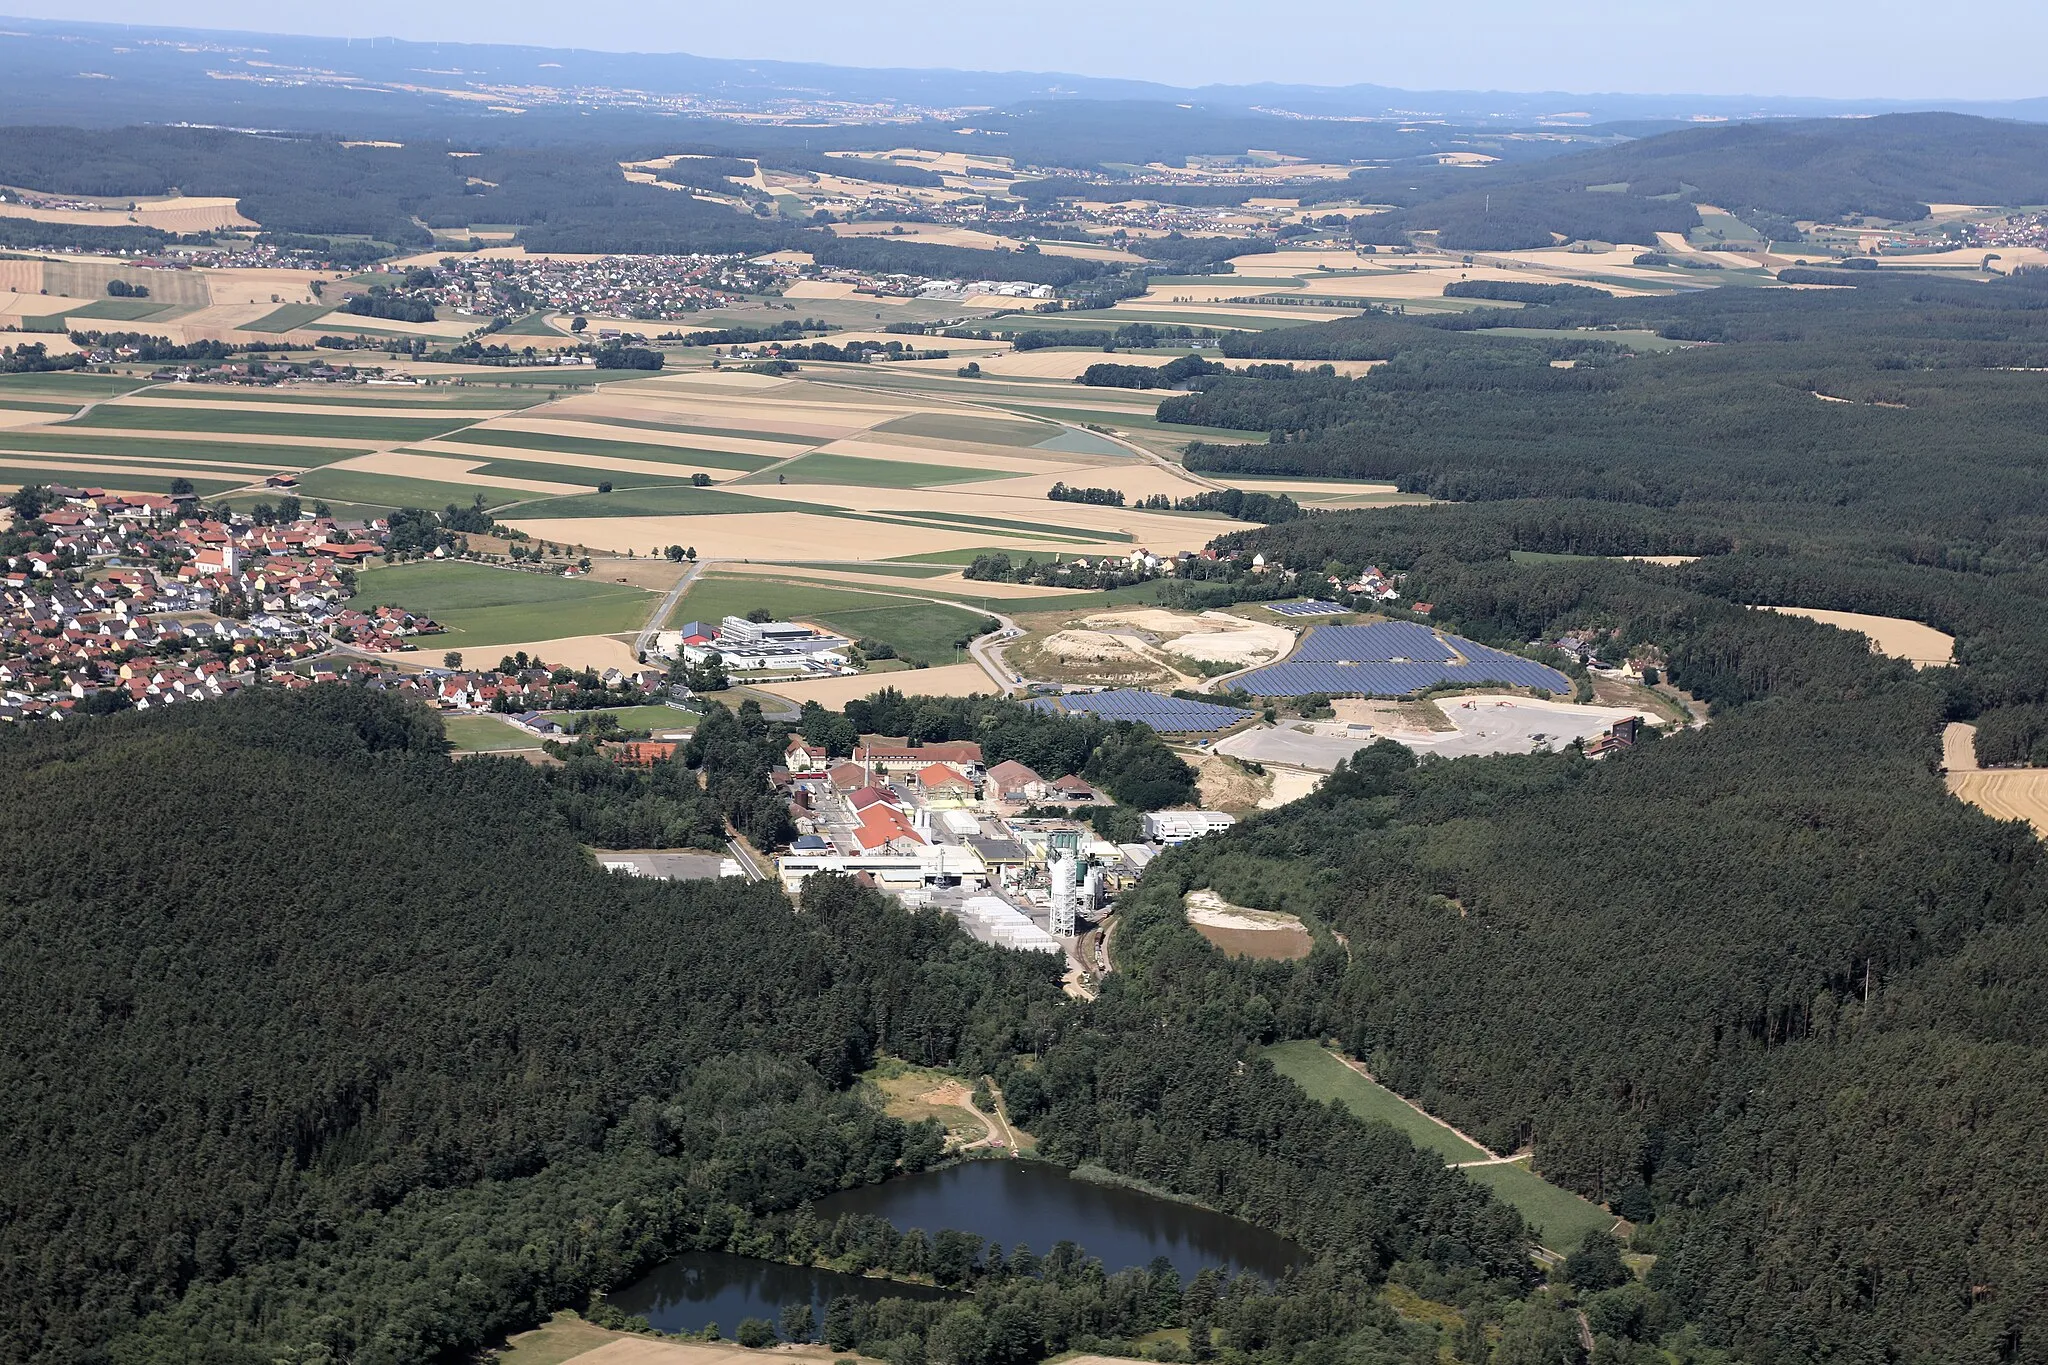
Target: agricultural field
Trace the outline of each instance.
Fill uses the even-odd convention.
[[[2048,768],[1980,768],[1975,755],[1975,726],[1958,722],[1947,725],[1942,739],[1946,782],[1950,793],[1998,820],[2025,820],[2040,837],[2048,837]]]
[[[1865,635],[1876,652],[1894,658],[1905,659],[1920,668],[1944,666],[1953,661],[1954,637],[1918,622],[1899,618],[1819,609],[1780,607],[1759,608],[1797,616]]]
[[[397,602],[448,627],[445,634],[421,639],[422,653],[486,651],[557,639],[638,631],[659,600],[655,594],[633,585],[512,570],[456,561],[368,567],[360,572],[353,605],[363,608]]]
[[[1300,1040],[1271,1046],[1265,1052],[1278,1071],[1292,1079],[1318,1102],[1338,1101],[1361,1118],[1388,1123],[1406,1134],[1419,1148],[1435,1152],[1518,1211],[1536,1229],[1544,1246],[1557,1250],[1574,1249],[1590,1231],[1613,1228],[1615,1216],[1572,1193],[1543,1180],[1518,1160],[1501,1160],[1364,1075],[1315,1042]]]

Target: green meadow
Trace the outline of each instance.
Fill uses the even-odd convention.
[[[1448,1164],[1484,1161],[1490,1155],[1414,1108],[1392,1091],[1364,1077],[1314,1041],[1297,1040],[1268,1047],[1264,1052],[1278,1071],[1301,1087],[1311,1098],[1323,1103],[1335,1101],[1360,1118],[1387,1123],[1403,1132],[1417,1147],[1437,1153]],[[1556,1251],[1576,1248],[1588,1232],[1612,1228],[1615,1216],[1569,1191],[1545,1181],[1519,1161],[1482,1165],[1461,1165],[1462,1172],[1521,1213],[1538,1234],[1542,1244]]]
[[[393,603],[430,616],[448,628],[447,634],[421,640],[423,650],[477,650],[571,636],[631,632],[644,625],[658,598],[646,590],[622,584],[493,567],[464,562],[429,562],[373,566],[360,571],[354,605],[362,607]],[[497,656],[480,655],[470,663],[494,663]]]

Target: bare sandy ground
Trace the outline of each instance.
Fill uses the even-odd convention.
[[[1668,567],[1673,567],[1696,561],[1701,557],[1696,555],[1634,555],[1619,557],[1625,561],[1645,563]]]
[[[623,669],[637,667],[638,663],[629,644],[610,636],[593,635],[560,638],[534,642],[476,647],[464,651],[466,664],[471,667],[489,666],[502,657],[523,651],[531,658],[539,658],[552,667],[593,668],[599,671],[615,667]],[[423,665],[429,661],[438,662],[438,652],[429,643],[418,651],[379,655],[394,662]]]
[[[46,295],[31,291],[21,292],[10,290],[0,294],[0,315],[18,318],[27,317],[45,317],[81,306],[84,301],[64,296]],[[24,341],[31,342],[44,339],[43,333],[7,339],[7,345],[13,345]]]
[[[1866,635],[1876,650],[1889,657],[1905,659],[1920,667],[1942,666],[1953,659],[1953,637],[1920,623],[1908,620],[1858,613],[1784,607],[1767,607],[1762,609],[1798,616]]]
[[[929,668],[788,683],[765,683],[753,685],[758,689],[796,702],[815,701],[826,708],[836,708],[890,686],[908,695],[959,696],[994,693],[1001,690],[977,664],[965,663]]]
[[[852,296],[856,291],[856,287],[852,282],[812,280],[798,280],[788,285],[783,292],[783,297],[791,299],[838,299]]]
[[[549,495],[573,495],[591,492],[591,485],[566,483],[491,475],[473,475],[472,471],[483,461],[388,451],[369,454],[328,465],[329,469],[358,471],[443,482],[484,486]]]
[[[1278,766],[1268,766],[1268,773],[1272,783],[1271,791],[1257,803],[1260,809],[1273,809],[1311,794],[1324,780],[1325,774]]]

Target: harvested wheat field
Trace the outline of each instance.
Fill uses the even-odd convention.
[[[1904,659],[1920,667],[1944,666],[1953,660],[1954,638],[1921,623],[1903,619],[1849,612],[1785,607],[1766,607],[1761,609],[1802,617],[1849,631],[1862,633],[1871,640],[1874,650],[1889,657]]]
[[[552,667],[565,667],[578,670],[589,668],[602,672],[609,668],[629,669],[639,665],[629,643],[609,635],[589,635],[513,644],[482,646],[466,651],[465,662],[471,667],[481,667],[522,651]],[[376,657],[398,665],[422,667],[439,664],[440,650],[430,642],[432,637],[423,637],[430,641],[418,651],[381,654]]]
[[[2026,768],[1979,769],[1974,751],[1975,727],[1964,723],[1951,723],[1944,729],[1943,746],[1947,788],[1952,794],[1999,820],[2026,820],[2039,836],[2048,836],[2048,769]]]
[[[965,356],[979,364],[983,373],[993,377],[1075,380],[1090,366],[1104,363],[1156,367],[1162,366],[1180,357],[1176,355],[1109,353],[1100,350],[1074,351],[1044,349],[982,356]],[[951,371],[960,367],[964,358],[954,358],[898,362],[906,368]]]
[[[705,558],[787,561],[887,558],[914,549],[933,552],[1002,543],[1007,537],[985,529],[939,530],[800,511],[777,513],[721,513],[674,516],[571,518],[522,518],[515,509],[500,519],[538,538],[617,552],[645,552],[650,546],[676,544],[695,546]]]
[[[1187,892],[1184,904],[1188,922],[1198,933],[1229,956],[1269,960],[1299,960],[1309,956],[1314,942],[1299,918],[1290,914],[1255,910],[1231,904],[1208,889]]]
[[[909,694],[937,696],[961,696],[996,694],[1003,690],[975,663],[962,663],[929,668],[782,683],[747,684],[755,689],[799,703],[814,701],[832,710],[891,686]]]

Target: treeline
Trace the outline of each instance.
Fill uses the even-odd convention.
[[[1611,291],[1577,284],[1543,284],[1532,282],[1497,280],[1460,280],[1445,285],[1442,296],[1456,298],[1474,298],[1528,304],[1562,304],[1576,301],[1613,298]]]
[[[1224,372],[1226,368],[1219,363],[1204,360],[1200,355],[1190,354],[1157,366],[1119,364],[1108,362],[1089,365],[1078,381],[1087,386],[1137,389],[1174,388],[1192,378]]]
[[[373,286],[368,292],[351,295],[343,304],[342,311],[351,315],[415,323],[430,322],[436,319],[435,306],[431,300],[395,292],[381,286]]]

